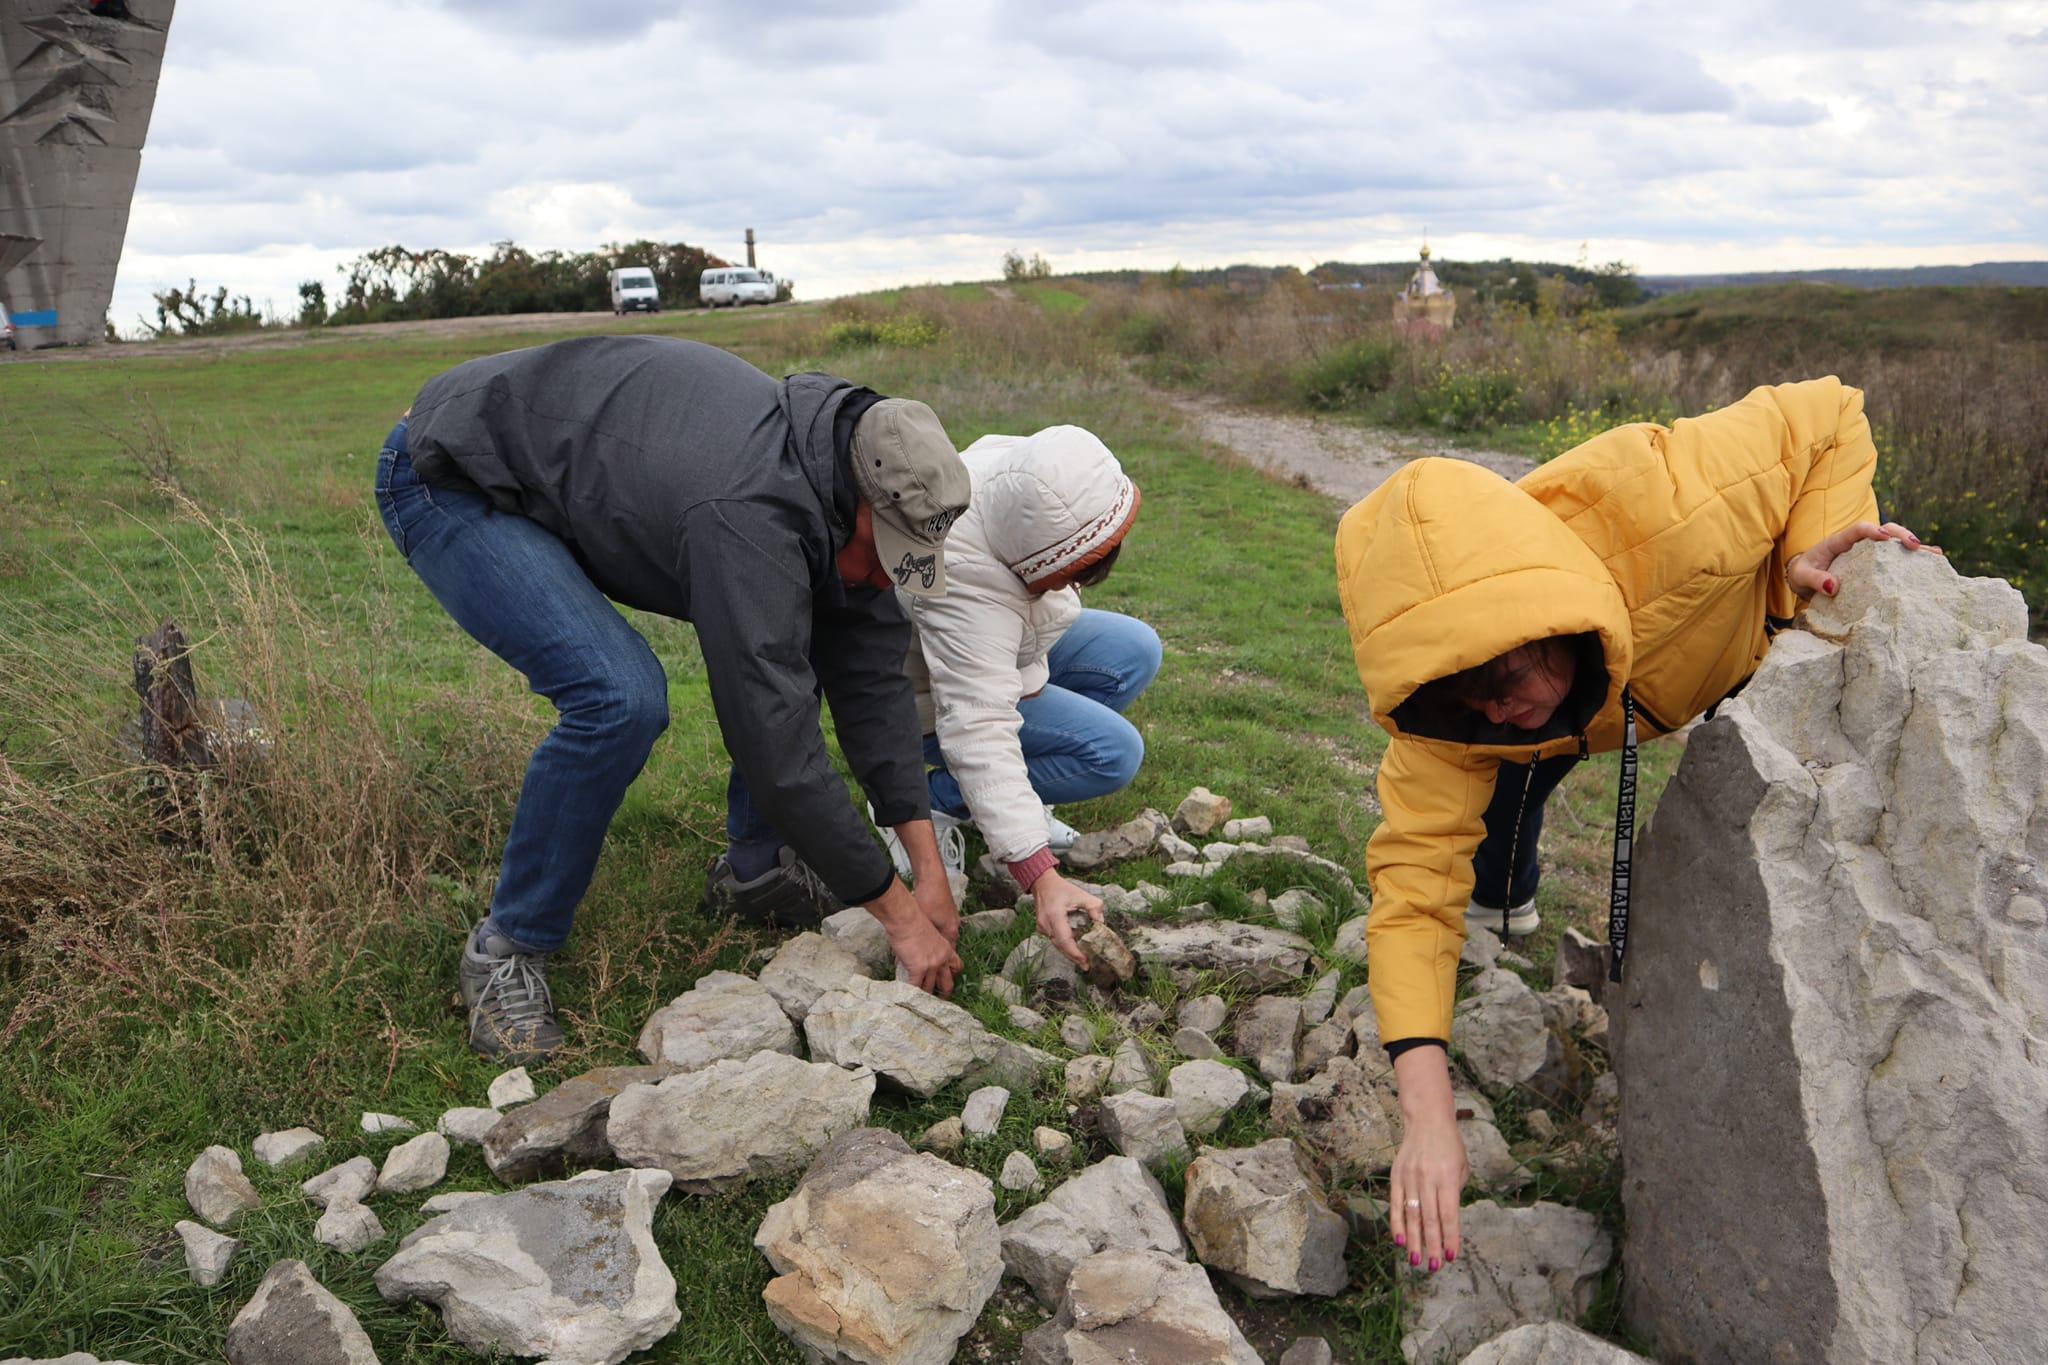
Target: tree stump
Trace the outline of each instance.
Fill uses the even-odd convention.
[[[169,768],[188,770],[211,768],[216,760],[198,699],[190,659],[190,649],[182,630],[167,617],[154,634],[139,638],[133,658],[134,686],[140,697],[140,740],[144,761]]]

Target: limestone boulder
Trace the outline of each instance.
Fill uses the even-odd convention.
[[[878,920],[862,906],[853,906],[827,917],[819,927],[823,936],[858,960],[867,976],[873,978],[887,977],[893,973],[896,964],[886,931]]]
[[[1168,826],[1166,816],[1148,808],[1131,820],[1110,830],[1083,833],[1061,856],[1061,861],[1068,867],[1081,871],[1088,871],[1145,856],[1151,852]]]
[[[1204,838],[1220,828],[1230,818],[1232,806],[1230,799],[1212,792],[1205,787],[1198,786],[1192,789],[1176,808],[1171,820],[1171,826],[1175,831],[1196,838]]]
[[[358,1156],[309,1178],[301,1184],[301,1192],[316,1206],[324,1208],[339,1200],[358,1202],[368,1198],[375,1185],[379,1169],[367,1156]]]
[[[1575,1048],[1547,1019],[1541,998],[1514,972],[1495,967],[1480,971],[1454,1009],[1452,1042],[1481,1083],[1500,1092],[1524,1087],[1555,1105],[1571,1103],[1582,1081],[1584,1068]]]
[[[862,961],[821,933],[799,933],[780,947],[760,973],[760,983],[787,1016],[801,1024],[818,997],[868,973]]]
[[[1205,971],[1234,979],[1242,987],[1264,991],[1298,983],[1308,970],[1314,950],[1307,940],[1288,930],[1221,920],[1185,924],[1156,924],[1134,927],[1128,945],[1148,970],[1175,974],[1178,980]]]
[[[1083,980],[1079,968],[1042,935],[1034,933],[1025,937],[1009,953],[1000,970],[1001,976],[1035,993],[1042,999],[1058,1003],[1080,999],[1083,994]]]
[[[1076,1264],[1097,1252],[1112,1248],[1155,1250],[1177,1258],[1185,1256],[1186,1244],[1160,1184],[1142,1164],[1129,1157],[1109,1156],[1058,1185],[1046,1198],[1001,1228],[1002,1259],[1008,1271],[1026,1282],[1044,1305],[1055,1307]]]
[[[539,1099],[506,1113],[486,1134],[482,1145],[486,1162],[501,1181],[517,1183],[611,1157],[607,1128],[610,1106],[619,1093],[631,1086],[661,1081],[675,1070],[665,1065],[600,1067],[564,1082]]]
[[[1261,1076],[1270,1081],[1293,1081],[1303,1026],[1303,1011],[1300,999],[1261,994],[1239,1011],[1235,1029],[1235,1053],[1251,1061]]]
[[[771,1321],[813,1359],[919,1365],[941,1365],[952,1360],[958,1339],[971,1328],[1002,1277],[1002,1264],[992,1184],[987,1178],[911,1148],[887,1130],[869,1128],[846,1133],[827,1145],[788,1199],[770,1207],[753,1241],[778,1274],[762,1293]]]
[[[776,1051],[762,1051],[743,1061],[729,1060],[623,1089],[611,1104],[606,1138],[617,1159],[627,1166],[666,1170],[678,1190],[706,1194],[733,1189],[745,1181],[802,1170],[833,1137],[865,1125],[877,1080],[871,1070],[803,1061]]]
[[[467,1203],[424,1224],[403,1239],[399,1250],[374,1273],[377,1288],[387,1301],[423,1300],[440,1307],[449,1336],[480,1354],[494,1351],[595,1365],[612,1365],[664,1338],[680,1321],[675,1282],[652,1238],[652,1216],[671,1179],[663,1170],[636,1170],[585,1174]]]
[[[851,1068],[866,1067],[892,1087],[926,1098],[953,1081],[985,1079],[1013,1090],[1027,1089],[1039,1071],[1053,1063],[1047,1054],[992,1034],[968,1011],[905,982],[864,980],[818,998],[804,1020],[804,1031],[813,1059]]]
[[[278,1166],[299,1160],[319,1150],[325,1143],[324,1137],[310,1128],[296,1127],[290,1129],[259,1134],[251,1146],[256,1159],[270,1166]]]
[[[1458,1365],[1654,1365],[1646,1358],[1563,1322],[1529,1323],[1512,1329],[1480,1345],[1460,1361]]]
[[[1184,1132],[1192,1136],[1205,1136],[1214,1133],[1228,1115],[1254,1100],[1260,1094],[1241,1070],[1219,1061],[1197,1059],[1175,1066],[1168,1074],[1165,1090],[1167,1098],[1174,1104],[1177,1117]]]
[[[710,973],[648,1019],[639,1036],[636,1049],[651,1063],[666,1063],[683,1070],[695,1070],[717,1061],[752,1057],[763,1050],[795,1055],[800,1047],[796,1028],[776,997],[758,980],[731,972],[718,971]]]
[[[1171,1362],[1175,1365],[1261,1365],[1261,1359],[1222,1306],[1203,1268],[1157,1251],[1110,1250],[1089,1257],[1074,1268],[1055,1318],[1026,1336],[1019,1358],[1023,1365],[1107,1365],[1111,1362]]]
[[[1506,1208],[1486,1199],[1466,1205],[1461,1218],[1462,1247],[1460,1256],[1435,1273],[1418,1279],[1408,1293],[1407,1330],[1400,1345],[1406,1359],[1418,1365],[1457,1357],[1513,1326],[1529,1321],[1575,1321],[1590,1308],[1597,1281],[1612,1259],[1613,1245],[1592,1214],[1541,1201],[1528,1208]]]
[[[211,1287],[220,1281],[241,1244],[240,1240],[217,1233],[201,1224],[188,1220],[178,1220],[173,1227],[182,1240],[187,1269],[194,1283],[202,1287]]]
[[[2048,1024],[2048,807],[2048,652],[2028,640],[2025,602],[2000,580],[1960,578],[1943,558],[1889,544],[1862,544],[1835,562],[1841,593],[1812,602],[1799,629],[1782,633],[1744,692],[1697,729],[1638,849],[1623,982],[1607,987],[1627,1172],[1625,1320],[1650,1344],[1706,1362],[1769,1360],[1935,1362],[2034,1358],[2048,1339],[2048,1081],[2040,1041]]]
[[[1118,1151],[1149,1166],[1185,1154],[1187,1143],[1175,1102],[1167,1098],[1134,1091],[1104,1097],[1100,1107],[1100,1122],[1103,1135]]]
[[[1297,1137],[1324,1160],[1339,1180],[1361,1179],[1386,1168],[1398,1149],[1402,1130],[1392,1068],[1377,1049],[1356,1057],[1336,1056],[1315,1076],[1299,1084],[1281,1083],[1274,1085],[1268,1124],[1275,1135]]]
[[[430,1187],[444,1178],[451,1150],[448,1138],[436,1130],[421,1133],[392,1149],[387,1155],[379,1173],[376,1188],[379,1193],[409,1193]]]
[[[378,1358],[369,1339],[351,1310],[321,1284],[302,1260],[288,1259],[275,1262],[230,1324],[223,1350],[229,1365],[378,1365]]]
[[[1349,1283],[1343,1257],[1349,1233],[1344,1218],[1331,1209],[1323,1190],[1292,1141],[1275,1138],[1248,1149],[1203,1149],[1188,1166],[1183,1221],[1199,1261],[1224,1274],[1249,1295],[1262,1298],[1309,1295],[1335,1296]]]

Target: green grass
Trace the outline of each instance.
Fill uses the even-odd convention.
[[[486,897],[524,756],[548,719],[519,681],[450,623],[385,540],[369,495],[378,440],[425,378],[467,357],[548,338],[514,332],[439,339],[395,328],[314,333],[296,345],[195,354],[132,347],[110,358],[0,366],[0,518],[0,1039],[0,1356],[81,1350],[154,1362],[213,1361],[232,1315],[275,1257],[299,1255],[358,1312],[385,1362],[469,1360],[429,1309],[384,1305],[369,1274],[416,1220],[417,1197],[373,1201],[388,1236],[353,1259],[317,1246],[297,1180],[328,1163],[393,1145],[356,1130],[367,1107],[430,1123],[446,1107],[480,1103],[495,1068],[468,1053],[453,996],[457,944]],[[1115,574],[1090,602],[1151,620],[1167,643],[1163,673],[1130,714],[1147,739],[1147,763],[1129,791],[1062,813],[1082,828],[1105,827],[1206,784],[1348,867],[1362,867],[1380,737],[1356,680],[1329,562],[1338,509],[1315,495],[1205,457],[1204,446],[1059,319],[1064,291],[1036,287],[1035,325],[993,298],[907,290],[904,305],[947,326],[944,344],[829,351],[827,308],[592,321],[576,330],[646,330],[713,340],[777,374],[817,367],[934,404],[955,440],[1073,421],[1100,433],[1144,489],[1144,510]],[[635,615],[669,670],[673,724],[619,815],[570,945],[551,970],[572,1048],[536,1073],[544,1087],[594,1065],[627,1061],[644,1017],[711,969],[748,970],[767,938],[705,923],[695,909],[705,863],[720,845],[725,764],[689,627]],[[132,642],[169,614],[191,633],[202,693],[258,700],[282,737],[278,757],[251,783],[195,786],[175,844],[162,842],[115,736],[132,711]],[[685,1327],[641,1358],[651,1361],[795,1361],[759,1306],[768,1270],[750,1235],[788,1180],[713,1199],[678,1194],[664,1202],[655,1233],[678,1277]],[[215,1141],[239,1148],[266,1202],[226,1283],[192,1288],[175,1234],[186,1164]],[[1612,764],[1577,772],[1554,803],[1546,921],[1594,925],[1603,900]],[[1366,1360],[1397,1360],[1399,1282],[1379,1247],[1359,1241],[1357,1288],[1332,1302],[1288,1310]],[[1070,1125],[1056,1079],[1013,1102],[1000,1134],[954,1157],[991,1176],[1037,1124]],[[1274,866],[1225,872],[1201,891],[1226,914],[1258,918],[1256,896],[1305,884],[1330,901],[1340,890],[1326,875]],[[274,1173],[245,1157],[255,1133],[300,1124],[329,1136],[317,1165]],[[923,1102],[881,1098],[872,1119],[914,1140],[965,1098],[950,1091]],[[970,1342],[1000,1360],[1037,1318],[1012,1306],[991,1312]],[[1026,932],[968,940],[962,1002]],[[476,1153],[459,1148],[445,1188],[496,1188]],[[1646,761],[1645,809],[1669,771],[1670,753]],[[1120,870],[1121,881],[1162,875],[1149,861]],[[1338,916],[1305,927],[1325,946]],[[1004,1218],[1029,1201],[1003,1194]]]

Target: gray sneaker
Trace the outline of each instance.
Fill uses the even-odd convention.
[[[488,931],[488,921],[479,924],[466,942],[459,970],[460,991],[468,1012],[470,1045],[480,1054],[517,1065],[538,1061],[562,1047],[563,1035],[555,1021],[551,995],[543,970],[545,955],[521,952],[510,940]]]
[[[741,882],[735,877],[726,854],[717,855],[708,869],[700,908],[707,917],[730,917],[760,927],[811,928],[846,906],[822,882],[818,874],[786,845],[779,850],[778,866],[751,881]]]

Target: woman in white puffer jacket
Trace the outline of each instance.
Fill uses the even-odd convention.
[[[1120,713],[1153,680],[1162,659],[1158,635],[1144,622],[1116,613],[1083,608],[1077,588],[1103,581],[1136,517],[1140,493],[1099,438],[1076,426],[1056,426],[1027,437],[988,435],[961,452],[972,479],[972,498],[946,539],[947,591],[941,598],[900,595],[917,633],[906,667],[918,694],[935,826],[955,821],[973,821],[994,854],[1035,898],[1039,929],[1073,960],[1082,960],[1066,915],[1077,908],[1100,920],[1102,902],[1059,875],[1054,835],[1073,836],[1049,807],[1112,793],[1131,782],[1143,757],[1143,737]]]

